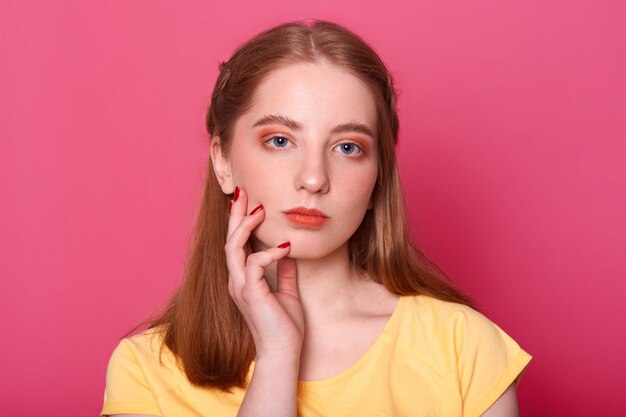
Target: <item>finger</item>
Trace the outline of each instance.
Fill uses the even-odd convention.
[[[242,249],[249,240],[253,230],[264,220],[265,214],[263,206],[259,205],[249,214],[244,216],[231,232],[229,237],[227,239],[226,244],[229,249],[238,251],[238,250]]]
[[[265,269],[271,264],[286,256],[289,252],[289,246],[279,245],[279,246],[267,249],[266,250],[254,253],[248,257],[245,269],[245,284],[254,287],[260,286],[264,289],[263,293],[271,291],[264,277]]]
[[[225,246],[225,252],[228,270],[229,270],[229,284],[234,284],[234,288],[242,286],[245,279],[244,272],[247,253],[247,245],[239,246],[231,239],[232,235],[246,215],[247,201],[247,193],[236,185],[234,192],[233,198],[230,202],[230,209],[229,213],[227,234]]]
[[[234,197],[232,203],[230,207],[229,217],[227,238],[228,238],[247,214],[247,192],[239,187],[235,187]]]
[[[286,256],[278,260],[277,267],[277,291],[286,294],[294,296],[297,299],[299,299],[299,293],[297,285],[297,265],[295,259]]]
[[[236,281],[236,285],[241,286],[245,284],[245,266],[248,261],[247,259],[250,252],[249,241],[252,231],[264,220],[264,211],[262,205],[255,213],[244,216],[243,218],[228,238],[225,246],[226,260],[232,280]]]

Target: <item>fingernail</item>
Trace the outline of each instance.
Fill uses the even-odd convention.
[[[259,205],[250,212],[250,215],[254,215],[255,214],[263,208],[263,206],[261,205]]]
[[[281,248],[286,248],[290,246],[290,242],[286,242],[284,243],[283,243],[277,246],[277,247],[283,249]]]
[[[237,198],[238,200],[240,190],[238,186],[236,186],[234,193],[234,197],[233,201],[237,201]]]
[[[230,200],[229,203],[229,209],[232,209],[233,201],[234,200]]]

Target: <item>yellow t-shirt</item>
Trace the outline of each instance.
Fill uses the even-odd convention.
[[[477,417],[493,404],[512,382],[517,381],[532,357],[520,348],[518,344],[485,316],[466,306],[420,295],[400,297],[398,304],[384,330],[365,354],[348,369],[328,379],[316,381],[298,381],[298,415],[302,417],[341,416],[447,416]],[[102,415],[131,413],[171,417],[205,416],[210,417],[236,416],[246,390],[235,388],[231,394],[192,386],[175,364],[173,353],[165,348],[161,364],[159,360],[160,338],[154,331],[149,330],[135,336],[123,339],[114,351],[109,362]],[[254,368],[253,361],[247,377],[249,382]]]

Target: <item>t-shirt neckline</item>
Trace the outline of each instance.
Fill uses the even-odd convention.
[[[381,332],[366,352],[349,367],[331,377],[319,380],[298,380],[298,388],[304,390],[322,387],[323,386],[335,384],[350,377],[366,364],[369,362],[369,358],[385,346],[386,343],[391,340],[395,330],[402,315],[401,310],[407,296],[399,296],[397,303],[391,316]],[[248,383],[252,376],[255,364],[253,359],[248,376]]]

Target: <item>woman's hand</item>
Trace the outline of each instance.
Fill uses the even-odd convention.
[[[298,293],[296,264],[294,259],[286,257],[290,250],[289,242],[251,254],[250,246],[248,242],[252,232],[264,219],[265,213],[262,205],[249,211],[247,204],[247,192],[240,188],[235,194],[235,199],[232,203],[228,228],[228,234],[225,246],[226,258],[229,271],[229,292],[243,316],[252,334],[256,348],[257,362],[260,358],[273,359],[299,358],[304,336],[304,316]],[[277,260],[277,290],[272,292],[264,276],[265,268]]]

